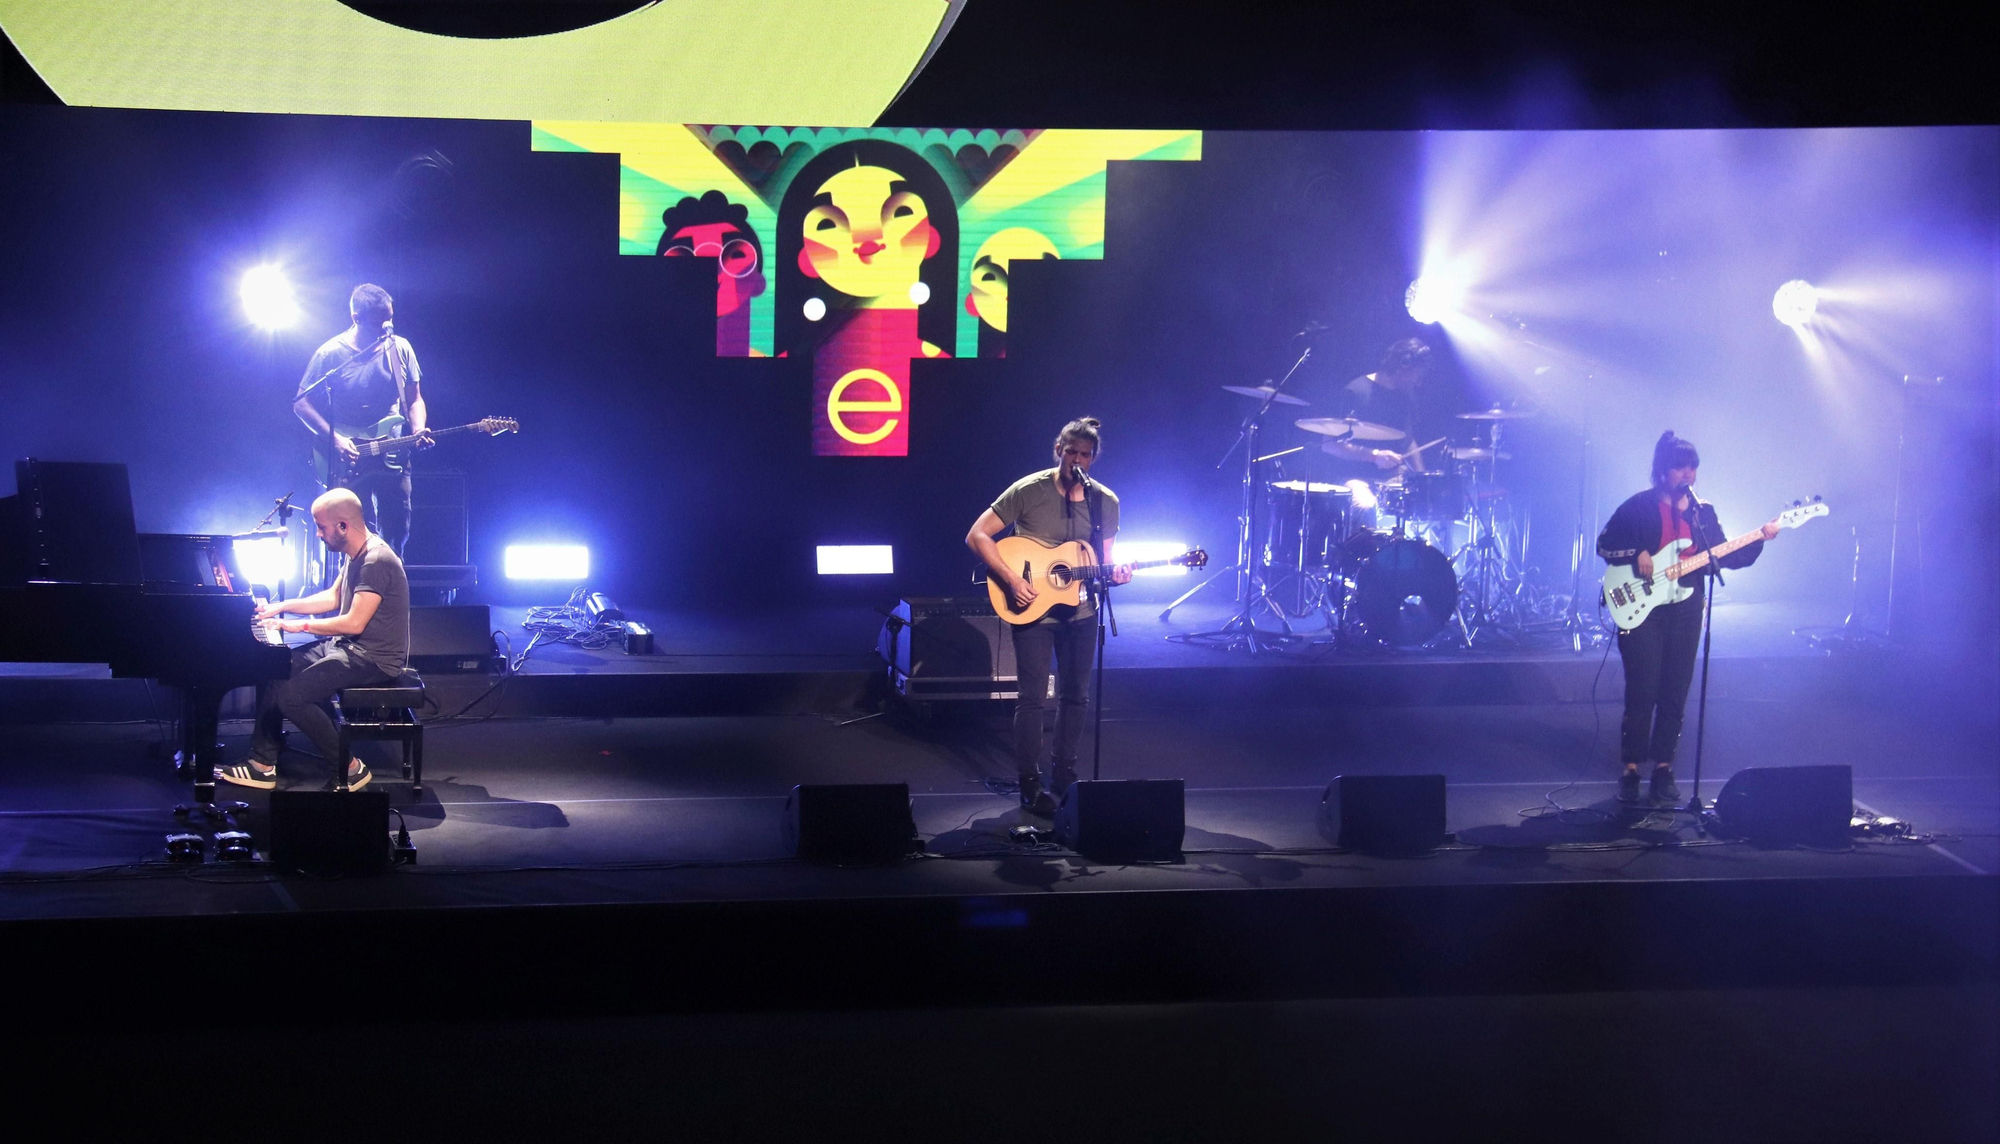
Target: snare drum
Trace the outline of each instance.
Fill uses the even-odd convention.
[[[1289,480],[1266,485],[1269,524],[1264,558],[1269,566],[1299,568],[1303,525],[1305,568],[1327,567],[1330,563],[1332,541],[1343,534],[1347,517],[1349,491],[1344,485]]]

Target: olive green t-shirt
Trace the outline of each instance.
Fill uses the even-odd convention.
[[[1017,534],[1052,545],[1074,540],[1090,543],[1092,539],[1090,500],[1073,501],[1064,496],[1057,480],[1058,469],[1052,467],[1017,480],[994,501],[990,509]],[[1119,525],[1119,500],[1115,492],[1101,482],[1093,481],[1090,497],[1099,500],[1103,528],[1102,537],[1107,542],[1115,538]],[[1088,602],[1080,607],[1056,606],[1044,618],[1044,622],[1059,622],[1094,614]],[[1098,562],[1105,556],[1092,544]]]

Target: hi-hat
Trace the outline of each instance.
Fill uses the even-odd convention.
[[[1285,393],[1278,393],[1273,397],[1273,387],[1269,386],[1254,387],[1226,385],[1222,387],[1225,391],[1262,400],[1269,397],[1273,403],[1301,406],[1310,405],[1307,401]]]
[[[1351,418],[1324,417],[1299,419],[1294,423],[1298,428],[1332,438],[1368,441],[1393,441],[1401,438],[1405,435],[1399,430],[1387,426]]]
[[[1507,410],[1496,409],[1491,410],[1463,412],[1456,415],[1457,419],[1491,421],[1525,419],[1537,416],[1533,411]]]

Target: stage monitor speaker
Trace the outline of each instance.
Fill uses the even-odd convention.
[[[986,595],[957,597],[910,597],[901,601],[882,627],[877,651],[889,666],[897,690],[908,699],[1014,699],[1017,677],[1012,637],[1007,624],[996,615]]]
[[[1109,861],[1174,861],[1180,858],[1185,829],[1184,780],[1082,780],[1072,783],[1054,817],[1055,840],[1085,857]]]
[[[793,789],[785,807],[781,827],[785,847],[788,853],[815,861],[842,864],[874,864],[890,862],[924,849],[914,825],[907,783],[886,784],[798,784]]]
[[[477,672],[484,669],[494,654],[490,611],[488,605],[461,605],[457,606],[418,606],[410,608],[410,663],[421,673]]]
[[[270,796],[269,854],[276,867],[318,875],[366,873],[384,870],[390,865],[389,796],[387,791],[273,790]]]
[[[1319,823],[1320,833],[1342,848],[1364,853],[1387,855],[1411,855],[1432,852],[1446,841],[1446,785],[1444,775],[1338,775],[1327,787],[1320,806]]]
[[[1851,767],[1844,765],[1795,766],[1750,768],[1738,772],[1724,784],[1713,805],[1724,831],[1754,842],[1778,844],[1808,843],[1838,847],[1846,841],[1854,812]]]

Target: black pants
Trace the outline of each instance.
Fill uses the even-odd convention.
[[[1672,763],[1679,742],[1702,629],[1702,597],[1698,595],[1687,600],[1655,608],[1637,628],[1619,633],[1618,644],[1625,675],[1625,694],[1621,736],[1621,760],[1626,763]]]
[[[1022,779],[1036,774],[1043,748],[1045,711],[1052,657],[1056,668],[1058,704],[1053,752],[1053,765],[1074,770],[1088,706],[1088,679],[1095,652],[1096,622],[1093,616],[1052,623],[1035,623],[1012,628],[1020,694],[1012,721],[1017,774]]]
[[[327,639],[291,651],[291,677],[258,685],[257,710],[250,757],[266,765],[276,765],[282,743],[283,720],[288,719],[306,735],[329,763],[344,770],[348,761],[340,758],[338,733],[326,705],[341,689],[391,682],[389,675],[337,639]]]

